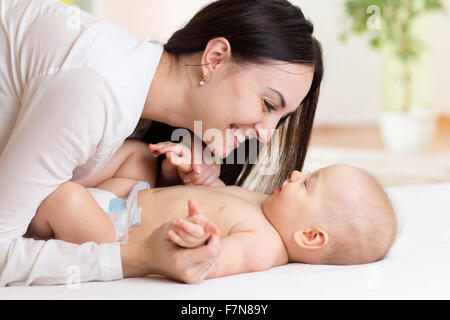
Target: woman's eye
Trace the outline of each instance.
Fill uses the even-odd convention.
[[[277,111],[276,110],[275,106],[274,106],[271,104],[266,100],[264,100],[264,104],[265,104],[269,112],[273,111]]]

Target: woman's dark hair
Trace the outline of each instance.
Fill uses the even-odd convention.
[[[190,54],[203,51],[210,40],[216,37],[225,37],[231,45],[232,59],[236,64],[273,64],[274,60],[291,63],[308,65],[314,67],[314,73],[312,85],[307,95],[296,112],[281,120],[277,127],[281,133],[282,137],[279,149],[280,171],[273,176],[267,177],[266,181],[261,185],[260,191],[271,192],[274,187],[280,185],[290,174],[292,170],[301,170],[304,162],[308,147],[320,90],[320,86],[323,74],[322,51],[320,44],[313,35],[313,24],[306,20],[300,8],[284,0],[220,0],[209,4],[202,9],[181,29],[175,32],[164,46],[165,50],[178,60],[183,54]],[[234,184],[241,185],[248,176],[254,165],[248,163],[248,151],[247,154],[247,164],[227,164],[229,161],[222,165],[221,178],[226,184]],[[147,137],[167,138],[173,127],[152,126],[147,134]],[[241,146],[249,151],[249,140]],[[232,152],[230,156],[234,156],[236,152]]]

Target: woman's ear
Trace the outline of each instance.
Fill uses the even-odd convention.
[[[319,249],[324,247],[328,242],[328,236],[327,232],[319,228],[316,229],[298,230],[294,233],[294,242],[301,247],[307,249]]]
[[[201,59],[201,63],[203,64],[202,68],[201,68],[204,75],[209,75],[211,79],[212,72],[213,73],[219,64],[223,64],[226,60],[229,61],[231,56],[231,46],[228,40],[224,37],[217,37],[210,40],[209,41],[204,51]]]

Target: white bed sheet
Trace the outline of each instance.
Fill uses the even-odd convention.
[[[381,299],[450,299],[450,183],[440,184],[388,188],[388,193],[396,209],[400,228],[397,238],[390,252],[384,260],[371,264],[355,266],[326,266],[290,264],[262,272],[244,274],[209,280],[197,285],[180,284],[160,277],[125,279],[120,281],[83,283],[77,288],[71,288],[65,285],[56,286],[9,287],[0,289],[0,299],[208,299]]]

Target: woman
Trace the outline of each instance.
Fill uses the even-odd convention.
[[[281,171],[269,179],[272,185],[284,180],[292,168],[301,169],[305,155],[317,104],[323,70],[320,46],[312,35],[313,27],[304,17],[300,9],[286,1],[268,0],[251,1],[223,0],[215,2],[204,8],[182,29],[176,32],[164,47],[154,41],[147,42],[136,39],[116,25],[99,20],[85,13],[76,14],[58,1],[11,0],[0,2],[0,105],[2,109],[0,139],[0,285],[23,284],[65,284],[72,270],[76,270],[80,281],[101,280],[106,281],[155,273],[162,273],[189,283],[199,282],[208,276],[210,268],[220,254],[220,243],[215,237],[206,245],[197,249],[183,250],[169,245],[166,236],[168,225],[163,225],[141,243],[131,245],[116,243],[98,245],[91,243],[76,245],[55,240],[43,241],[22,238],[40,203],[61,184],[68,180],[76,181],[90,176],[102,168],[126,139],[138,131],[140,118],[194,131],[194,120],[202,121],[202,133],[214,128],[224,138],[231,127],[235,132],[253,128],[254,135],[245,138],[256,138],[267,144],[271,138],[270,132],[277,127],[282,129],[283,139],[280,145]],[[204,142],[217,157],[225,158],[237,145],[217,142],[221,139],[203,138]],[[253,168],[246,165],[240,184]],[[235,166],[228,181],[237,179]]]

